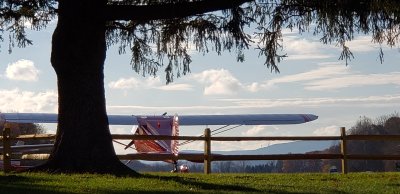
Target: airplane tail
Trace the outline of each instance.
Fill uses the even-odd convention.
[[[138,122],[138,127],[134,134],[143,135],[156,135],[179,136],[179,123],[178,116],[177,115],[173,116],[145,116],[137,118]],[[151,152],[158,153],[168,153],[178,155],[178,144],[179,144],[178,140],[136,140],[131,142],[130,141],[130,145],[133,142],[137,151],[143,153],[147,153]]]

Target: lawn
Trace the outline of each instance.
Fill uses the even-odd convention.
[[[40,194],[55,193],[154,193],[162,192],[167,193],[280,193],[400,193],[400,173],[351,173],[346,175],[336,174],[307,173],[305,174],[212,174],[208,175],[200,174],[147,173],[137,177],[117,177],[109,175],[76,174],[70,175],[63,174],[59,175],[52,175],[40,173],[29,173],[7,174],[0,173],[0,194],[7,193],[7,194],[20,193],[36,193]]]

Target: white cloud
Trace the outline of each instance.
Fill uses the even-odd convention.
[[[247,130],[241,133],[244,136],[259,136],[266,135],[267,131],[267,130],[266,126],[260,125],[256,125],[258,126],[254,126]]]
[[[338,126],[332,125],[333,126],[322,127],[324,128],[319,128],[314,131],[313,130],[313,135],[318,136],[336,136],[340,135],[339,128]]]
[[[127,114],[131,114],[134,112],[139,112],[142,114],[153,114],[162,110],[167,110],[171,112],[190,114],[213,114],[231,112],[242,113],[248,113],[249,109],[251,109],[252,113],[265,112],[265,108],[279,108],[320,107],[318,108],[327,107],[336,107],[340,106],[347,107],[396,107],[400,104],[400,94],[395,95],[371,96],[359,96],[343,98],[328,97],[322,98],[293,98],[271,99],[219,99],[218,101],[224,102],[224,105],[216,106],[218,105],[208,105],[186,106],[135,106],[137,105],[129,106],[107,106],[108,111]]]
[[[121,78],[116,81],[113,81],[108,84],[109,87],[113,89],[130,89],[139,87],[140,83],[136,78],[132,77],[130,78]]]
[[[262,82],[254,82],[250,84],[241,83],[230,71],[223,69],[211,69],[190,76],[190,79],[197,81],[199,83],[204,85],[203,94],[207,96],[216,95],[233,95],[243,91],[257,92],[261,90],[267,90],[275,87],[279,84],[286,84],[295,83],[304,86],[304,89],[309,90],[330,90],[350,87],[354,87],[380,85],[386,85],[391,84],[396,85],[400,85],[400,72],[395,72],[383,74],[371,74],[363,75],[352,72],[350,68],[336,63],[321,63],[317,69],[296,74],[284,76]],[[122,78],[116,81],[110,82],[108,86],[114,89],[135,89],[139,88],[146,89],[157,89],[167,91],[188,91],[193,90],[193,85],[185,83],[181,84],[176,84],[164,85],[161,81],[159,77],[151,77],[141,81],[133,77],[131,78]]]
[[[253,82],[253,83],[247,86],[247,89],[251,92],[257,92],[262,89],[265,89],[269,86],[265,84],[256,83],[258,82]]]
[[[204,89],[204,95],[229,95],[236,94],[239,90],[243,88],[243,86],[228,70],[222,69],[216,70],[218,69],[210,69],[212,70],[207,70],[197,74],[192,75],[192,78],[197,81],[201,83],[206,85]]]
[[[289,83],[305,81],[313,80],[318,79],[335,76],[349,74],[349,68],[345,66],[341,65],[328,65],[326,66],[321,66],[317,69],[302,73],[286,76],[281,77],[279,78],[273,79],[267,82],[270,86],[271,85],[279,83]]]
[[[323,64],[317,69],[306,72],[281,77],[265,81],[266,82],[258,83],[253,83],[249,86],[248,87],[249,91],[256,92],[260,90],[273,88],[274,87],[278,84],[287,83],[296,83],[300,84],[303,82],[321,79],[328,77],[330,77],[349,74],[349,68],[345,66],[341,65]]]
[[[6,77],[11,80],[31,81],[37,81],[38,79],[39,70],[34,66],[34,62],[29,60],[18,60],[17,62],[10,64],[8,64],[8,66],[6,70]]]
[[[333,56],[329,54],[325,54],[320,51],[326,50],[327,45],[323,45],[323,44],[316,40],[311,40],[298,37],[300,36],[296,36],[290,35],[292,36],[285,36],[283,37],[284,49],[288,56],[285,60],[299,60],[320,59],[324,59],[332,57]],[[324,47],[326,48],[324,49],[320,49]]]
[[[338,55],[327,54],[323,52],[330,48],[340,52],[342,48],[335,45],[326,45],[315,39],[309,39],[301,38],[301,36],[297,36],[292,33],[288,33],[284,35],[283,39],[284,43],[284,51],[287,52],[288,56],[286,59],[287,60],[324,59],[333,57],[337,58]],[[346,44],[350,49],[353,53],[362,52],[366,52],[377,51],[380,45],[372,42],[372,36],[359,36],[355,37],[352,41],[347,41]],[[389,48],[388,46],[382,45],[383,48]]]
[[[299,34],[299,30],[294,28],[293,29],[287,28],[283,28],[281,32],[283,36],[293,36]]]
[[[193,86],[189,84],[168,84],[170,85],[166,85],[158,87],[156,88],[158,89],[166,91],[186,91],[193,90]]]
[[[298,35],[298,29],[293,32],[286,30],[283,33],[283,41],[284,51],[289,56],[284,60],[305,60],[316,59],[337,58],[342,49],[342,48],[335,45],[336,43],[326,45],[322,43],[316,39],[311,39],[301,38],[303,37]],[[361,53],[377,51],[380,46],[385,49],[390,47],[384,44],[382,45],[373,42],[371,36],[363,35],[365,36],[356,36],[353,40],[345,42],[347,47],[348,46],[353,53]],[[329,54],[327,49],[333,49],[333,51],[337,51],[337,54]]]
[[[293,29],[293,32],[289,29],[283,29],[282,32],[283,37],[282,40],[283,49],[282,54],[287,54],[287,57],[283,60],[301,60],[320,59],[324,59],[328,58],[335,57],[335,55],[327,54],[321,51],[326,51],[326,48],[332,46],[322,44],[317,38],[311,39],[307,39],[303,37],[305,36],[300,36],[298,29]],[[257,48],[259,46],[263,47],[263,43],[260,40],[258,36],[253,36],[252,39],[255,42],[250,44],[253,48]]]
[[[131,78],[121,78],[116,81],[111,81],[108,85],[110,88],[115,89],[121,89],[125,90],[128,89],[147,88],[153,88],[158,86],[162,83],[161,82],[159,77],[149,77],[145,79],[138,79],[134,77],[129,77]]]
[[[308,90],[323,91],[331,91],[335,89],[345,88],[352,87],[373,86],[380,85],[400,85],[400,72],[396,72],[377,74],[359,74],[350,70],[350,68],[342,65],[332,65],[330,64],[328,65],[321,66],[317,69],[306,72],[285,76],[269,80],[259,83],[255,82],[248,86],[247,85],[247,89],[252,92],[256,92],[262,90],[270,89],[274,87],[279,84],[290,83],[296,83],[300,85],[304,85],[304,89]]]
[[[367,86],[386,85],[391,84],[396,85],[400,85],[400,72],[391,72],[393,73],[381,74],[376,74],[354,75],[350,75],[342,77],[329,78],[310,82],[305,84],[306,85],[305,89],[310,90],[319,90],[317,91],[326,90],[330,90],[342,88]]]
[[[230,102],[240,107],[245,108],[261,108],[284,107],[310,107],[333,106],[340,106],[338,105],[347,106],[379,106],[384,107],[396,105],[400,103],[400,94],[395,95],[371,96],[360,96],[344,98],[327,97],[325,98],[293,98],[271,99],[220,99],[220,101]]]
[[[128,90],[129,89],[155,89],[167,91],[187,91],[192,90],[192,85],[188,84],[172,84],[166,85],[162,83],[160,78],[158,77],[149,77],[145,79],[141,80],[138,79],[134,77],[130,77],[132,78],[121,78],[116,81],[112,81],[108,84],[109,88],[116,89]]]
[[[397,107],[400,103],[400,94],[395,95],[371,96],[359,96],[344,98],[327,97],[325,98],[292,98],[270,99],[219,99],[218,101],[224,102],[224,105],[207,105],[185,106],[120,106],[116,105],[107,107],[108,112],[116,112],[126,114],[132,114],[133,112],[137,112],[141,114],[153,114],[162,110],[168,110],[169,112],[197,114],[215,114],[219,113],[222,114],[228,112],[248,112],[250,108],[254,114],[260,111],[265,111],[266,108],[290,108],[297,107],[295,108],[304,107],[336,107],[340,106],[349,107]]]
[[[12,90],[0,90],[0,110],[10,112],[8,111],[25,112],[56,112],[58,104],[57,98],[57,93],[54,91],[37,92],[27,91],[22,91],[17,88]]]
[[[148,88],[154,88],[160,86],[162,84],[161,81],[160,77],[150,77],[146,78],[143,82],[142,80],[142,86]]]
[[[372,42],[372,40],[371,36],[359,36],[354,39],[354,40],[347,42],[346,43],[346,44],[352,52],[368,52],[377,50],[379,47],[379,45]]]

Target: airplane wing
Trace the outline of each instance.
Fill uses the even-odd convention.
[[[11,146],[12,151],[14,152],[26,154],[31,153],[39,153],[50,152],[51,150],[54,146],[54,144],[36,144],[32,145],[17,145]],[[3,148],[4,147],[0,146],[0,154],[2,154],[3,150]]]
[[[239,115],[185,115],[179,116],[179,124],[182,125],[272,125],[293,124],[298,124],[307,122],[312,121],[318,118],[317,116],[310,114],[241,114]]]
[[[311,114],[238,114],[234,115],[179,115],[179,125],[249,125],[274,125],[295,124],[299,124],[309,122],[317,119],[318,116]],[[4,118],[7,122],[24,123],[57,123],[57,114],[45,113],[1,113]],[[109,123],[111,125],[138,125],[137,117],[142,118],[161,117],[159,116],[133,115],[108,115]],[[172,116],[160,116],[163,117],[174,117]]]
[[[58,122],[58,118],[57,114],[47,113],[0,113],[3,118],[6,122],[19,123],[56,123]]]

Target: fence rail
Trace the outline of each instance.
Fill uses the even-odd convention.
[[[154,161],[177,160],[199,161],[204,162],[204,173],[208,174],[211,173],[211,161],[253,160],[302,160],[325,159],[340,159],[342,162],[342,173],[347,174],[347,164],[348,160],[400,160],[400,155],[371,155],[347,154],[347,141],[352,140],[383,141],[400,141],[400,135],[346,135],[344,127],[341,127],[341,136],[292,136],[256,137],[212,137],[210,134],[210,129],[206,128],[203,136],[174,136],[156,135],[152,136],[140,135],[132,135],[116,134],[112,135],[113,140],[185,140],[204,141],[204,153],[194,154],[183,153],[178,155],[170,154],[145,154],[141,153],[122,155],[118,155],[119,159],[124,160],[147,160]],[[211,141],[278,141],[280,140],[309,140],[315,141],[340,140],[341,153],[337,154],[285,154],[263,155],[229,155],[211,154]],[[10,141],[13,140],[50,140],[55,138],[55,135],[51,134],[29,135],[24,135],[13,138],[10,137],[10,130],[7,128],[3,128],[3,135],[0,139],[3,143],[3,149],[0,151],[3,156],[3,168],[5,172],[9,172],[11,169],[11,159],[12,151]]]

